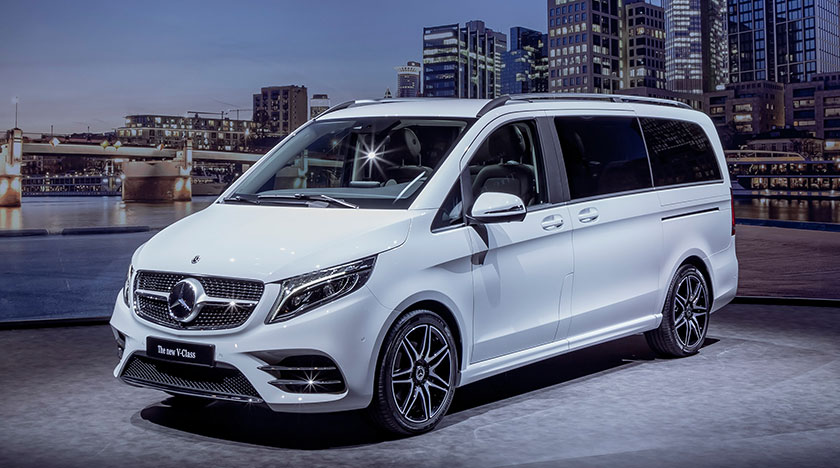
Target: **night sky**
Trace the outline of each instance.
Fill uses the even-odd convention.
[[[124,115],[144,113],[183,115],[187,110],[212,111],[251,107],[251,95],[263,86],[293,84],[308,86],[309,93],[328,93],[333,104],[352,98],[381,97],[388,87],[394,93],[396,77],[393,67],[411,60],[422,61],[422,27],[481,19],[492,29],[508,33],[513,25],[546,31],[546,0],[497,0],[481,1],[425,0],[412,2],[355,0],[251,2],[247,1],[153,2],[149,1],[3,1],[0,20],[0,131],[14,126],[14,96],[20,99],[19,126],[26,132],[49,132],[51,123],[57,133],[77,131],[107,131],[124,124]],[[240,113],[242,118],[250,118],[248,111]]]

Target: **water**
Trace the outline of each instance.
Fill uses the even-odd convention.
[[[767,198],[735,198],[735,213],[738,218],[768,219],[777,220],[802,221],[826,223],[840,223],[840,201],[836,200],[802,199]]]
[[[203,209],[215,200],[216,196],[196,196],[189,202],[151,203],[124,203],[119,196],[101,197],[62,196],[58,197],[24,197],[20,208],[0,208],[0,230],[35,229],[46,229],[53,233],[60,232],[63,228],[82,227],[125,226],[149,226],[153,228],[162,228],[180,219]]]

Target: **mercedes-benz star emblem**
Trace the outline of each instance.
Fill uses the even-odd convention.
[[[201,284],[198,280],[191,278],[187,278],[175,284],[170,291],[168,298],[168,305],[169,315],[174,319],[180,322],[185,323],[192,321],[199,313],[201,306],[198,301],[205,294]]]
[[[196,255],[191,261],[192,264],[197,264],[200,260],[200,256],[198,255]]]

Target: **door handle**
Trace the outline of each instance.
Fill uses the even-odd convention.
[[[542,221],[541,224],[542,229],[548,231],[552,231],[561,228],[564,222],[563,218],[558,215],[553,215],[545,217]]]
[[[598,210],[594,208],[587,208],[580,211],[578,215],[579,221],[582,223],[587,223],[592,222],[598,219],[599,215]]]

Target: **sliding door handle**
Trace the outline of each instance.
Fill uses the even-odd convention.
[[[589,223],[594,221],[598,219],[599,215],[597,208],[585,208],[578,213],[578,218],[581,223]]]

